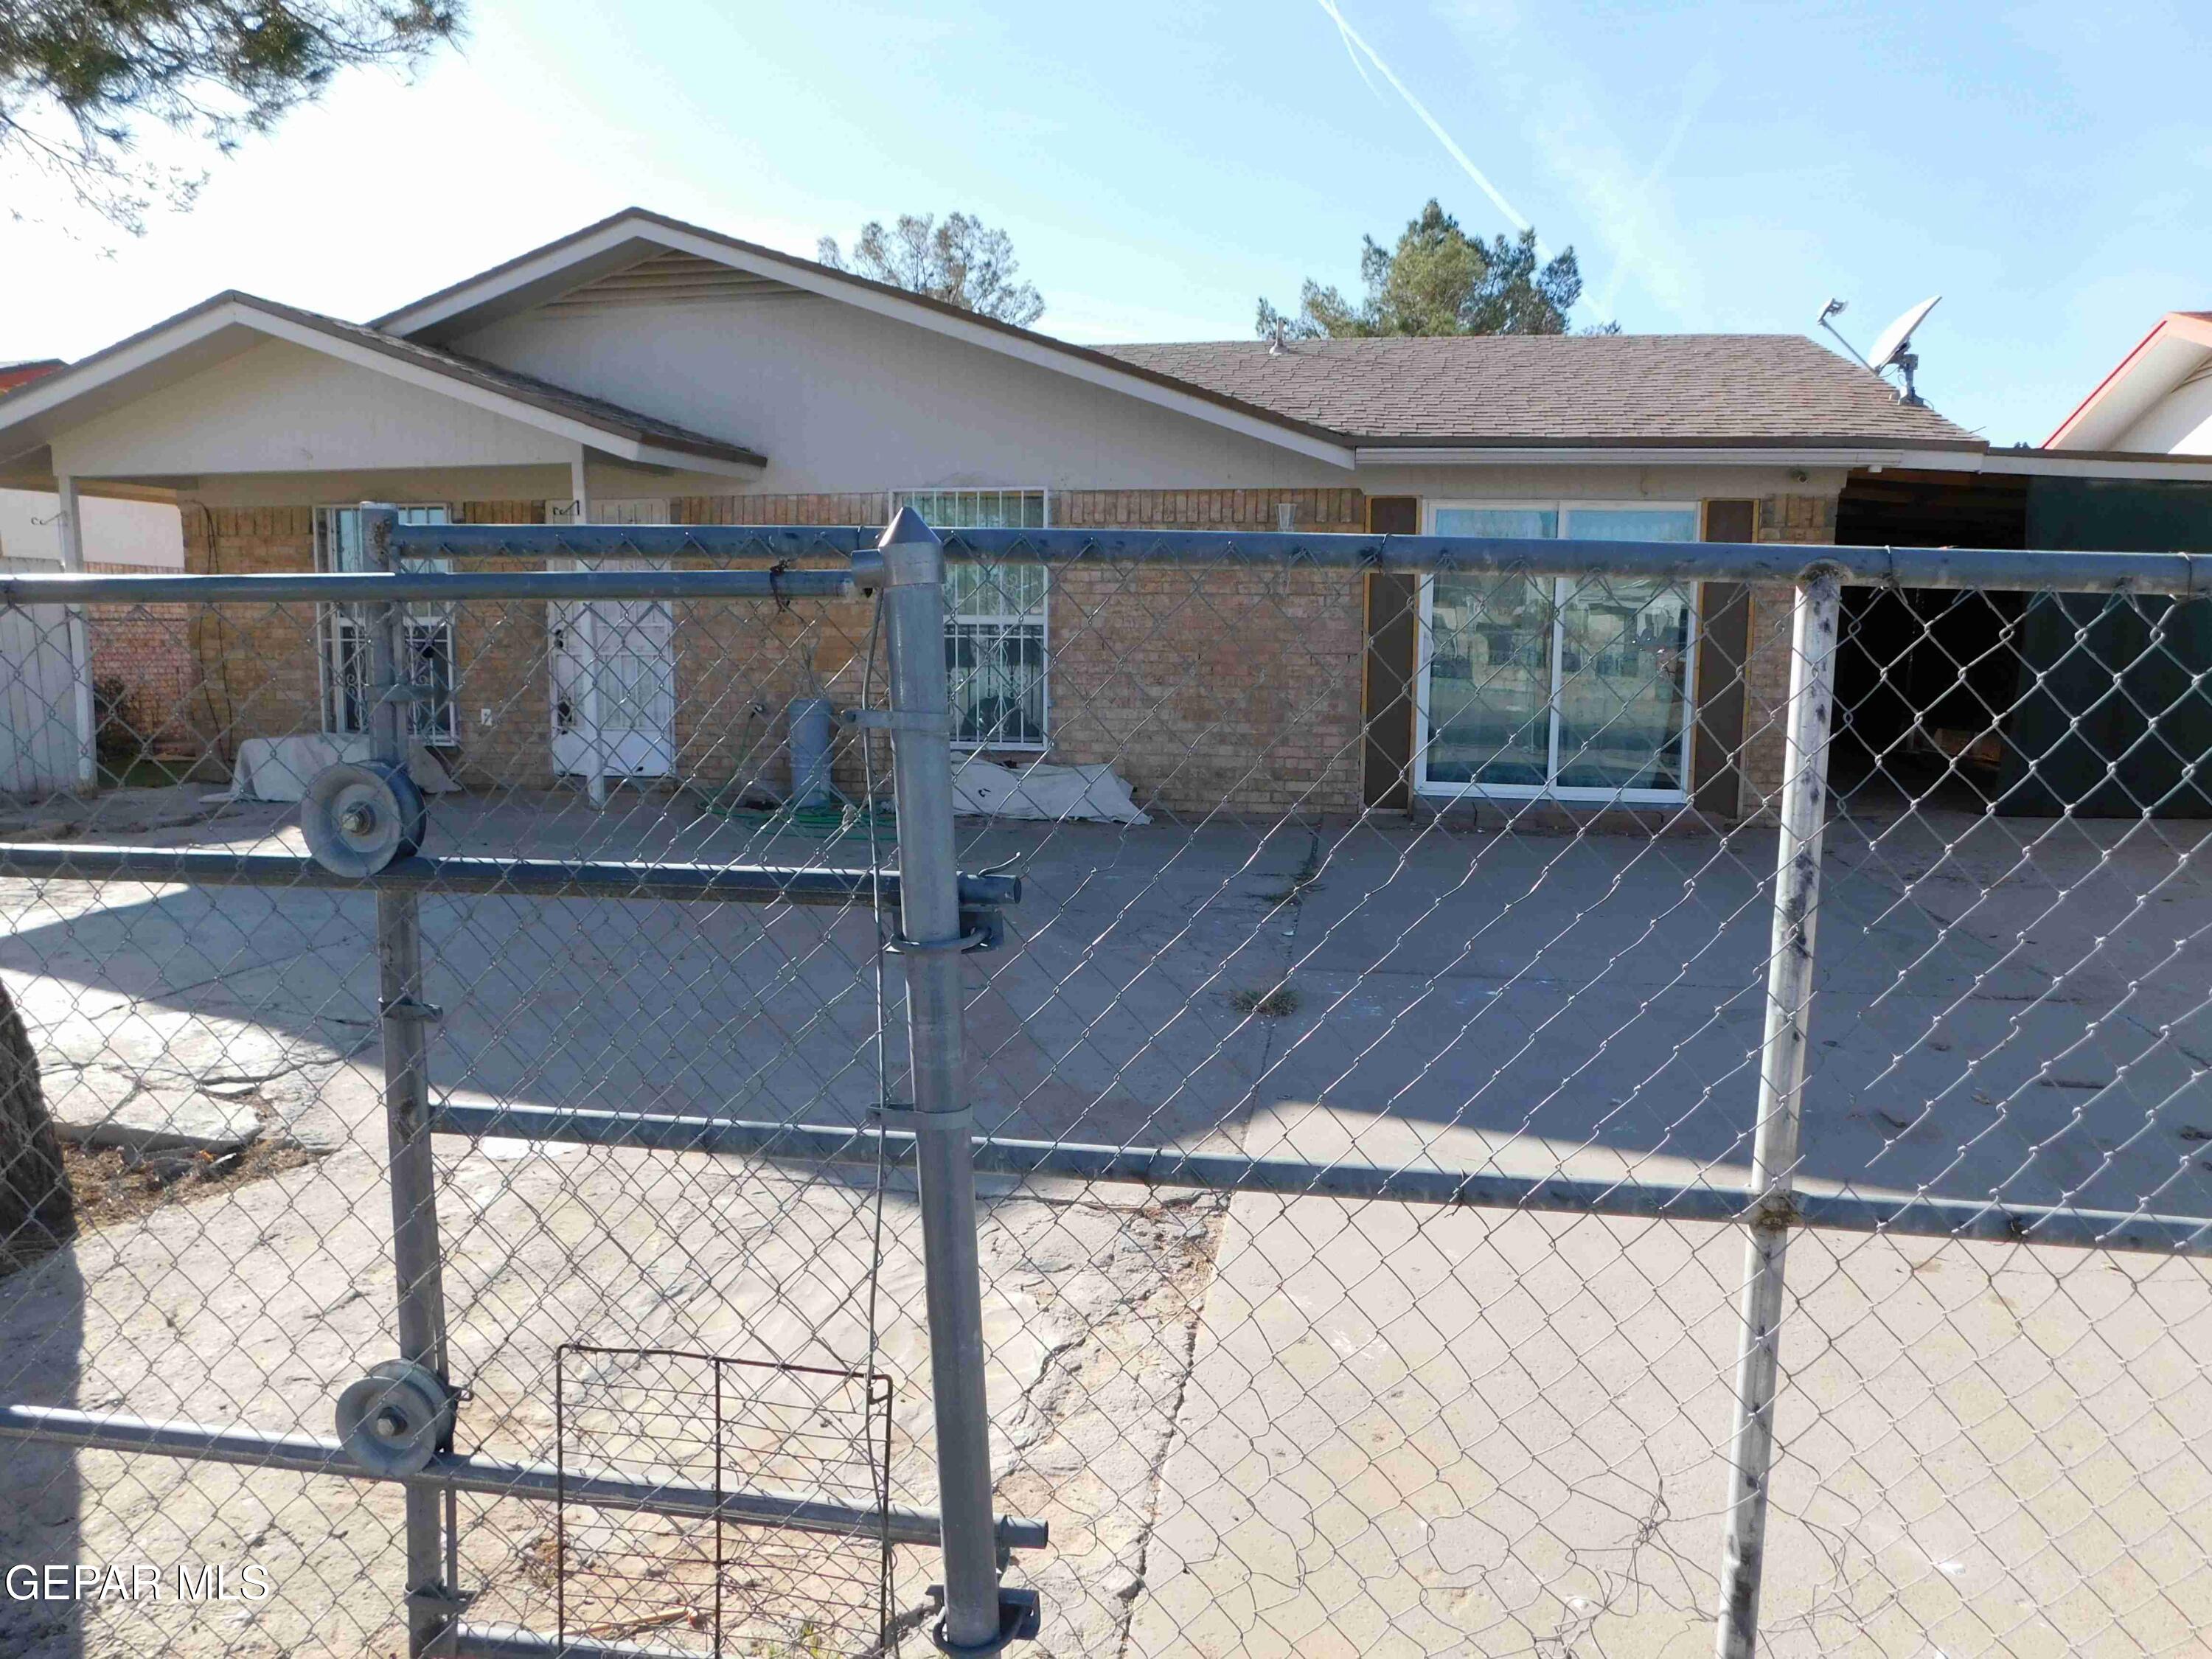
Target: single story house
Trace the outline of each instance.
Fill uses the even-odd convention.
[[[1977,473],[1990,447],[1805,337],[1747,335],[1243,341],[1086,348],[1000,323],[763,246],[633,209],[361,325],[228,292],[0,399],[0,483],[78,495],[165,490],[183,507],[188,568],[226,572],[343,568],[355,555],[358,501],[392,501],[427,521],[878,525],[903,500],[938,523],[1831,542],[1854,480]],[[1033,568],[954,580],[947,647],[961,738],[981,752],[1114,763],[1144,805],[1178,811],[1327,811],[1538,798],[1564,813],[1635,806],[1725,823],[1759,811],[1779,781],[1789,591],[1285,574],[1264,594],[1191,605],[1192,576]],[[422,618],[416,648],[441,690],[417,722],[465,782],[543,787],[593,770],[636,781],[718,781],[741,774],[786,685],[738,685],[752,652],[676,617],[628,612],[587,629],[541,611],[473,641],[451,618]],[[346,617],[194,618],[200,685],[185,717],[218,744],[263,732],[356,730],[363,718],[359,636]],[[574,717],[591,638],[623,641],[615,729],[586,744]],[[851,647],[819,643],[804,668],[849,698]],[[83,561],[64,522],[64,562]]]

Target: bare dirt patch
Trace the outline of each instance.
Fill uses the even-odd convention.
[[[301,1146],[260,1138],[234,1152],[218,1154],[179,1152],[136,1153],[125,1149],[64,1143],[61,1156],[75,1199],[78,1236],[140,1218],[167,1205],[194,1203],[315,1161],[319,1153]],[[22,1249],[0,1245],[0,1279],[50,1253],[50,1247]]]

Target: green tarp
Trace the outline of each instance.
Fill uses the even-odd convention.
[[[1997,811],[2009,815],[2053,816],[2069,806],[2079,816],[2212,817],[2212,603],[2177,604],[2164,598],[2045,594],[2029,601],[2018,626],[2020,671],[2014,708],[2008,723]],[[2027,542],[2031,549],[2212,552],[2212,485],[2037,477],[2028,492]]]

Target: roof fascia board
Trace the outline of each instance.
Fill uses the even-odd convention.
[[[1622,446],[1361,447],[1357,452],[1359,465],[1465,466],[1553,465],[1594,466],[1710,465],[1844,468],[1896,466],[1964,471],[1978,470],[1983,453],[1978,447],[1951,449],[1698,446]]]
[[[2166,456],[2113,457],[2077,453],[1993,452],[1984,459],[1983,471],[1997,474],[2138,480],[2212,481],[2212,456]]]
[[[503,295],[527,290],[634,241],[646,241],[776,281],[890,319],[906,323],[1224,428],[1260,441],[1349,470],[1356,464],[1352,447],[1231,408],[1037,339],[975,324],[796,261],[762,258],[707,235],[647,220],[622,218],[587,235],[554,246],[491,276],[380,319],[377,326],[400,336],[418,336],[465,313],[493,304]]]
[[[747,481],[757,480],[764,471],[761,465],[658,446],[648,440],[634,446],[634,452],[620,455],[639,465],[680,472],[702,473]],[[592,441],[592,448],[615,454],[604,439]]]
[[[373,319],[370,325],[386,333],[436,343],[509,316],[632,264],[665,246],[658,226],[624,219],[595,227],[391,313]]]

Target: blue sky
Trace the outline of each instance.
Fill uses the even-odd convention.
[[[477,0],[472,40],[410,84],[362,75],[215,171],[197,209],[132,239],[106,233],[9,180],[34,222],[0,225],[0,357],[82,355],[227,287],[364,318],[634,202],[796,251],[900,211],[964,209],[1007,229],[1049,307],[1042,327],[1078,340],[1249,336],[1257,295],[1289,302],[1307,273],[1353,288],[1360,234],[1390,238],[1431,194],[1480,233],[1509,228],[1508,208],[1583,260],[1587,313],[1637,331],[1808,331],[1830,294],[1851,302],[1843,325],[1863,348],[1888,319],[1928,293],[1945,300],[1919,337],[1922,390],[1948,414],[2001,442],[2040,439],[2166,309],[2212,306],[2212,27],[2184,4],[1790,3],[1741,0],[1696,6],[1592,0],[1121,1],[1113,7],[940,0],[927,8],[825,0],[795,5]]]

